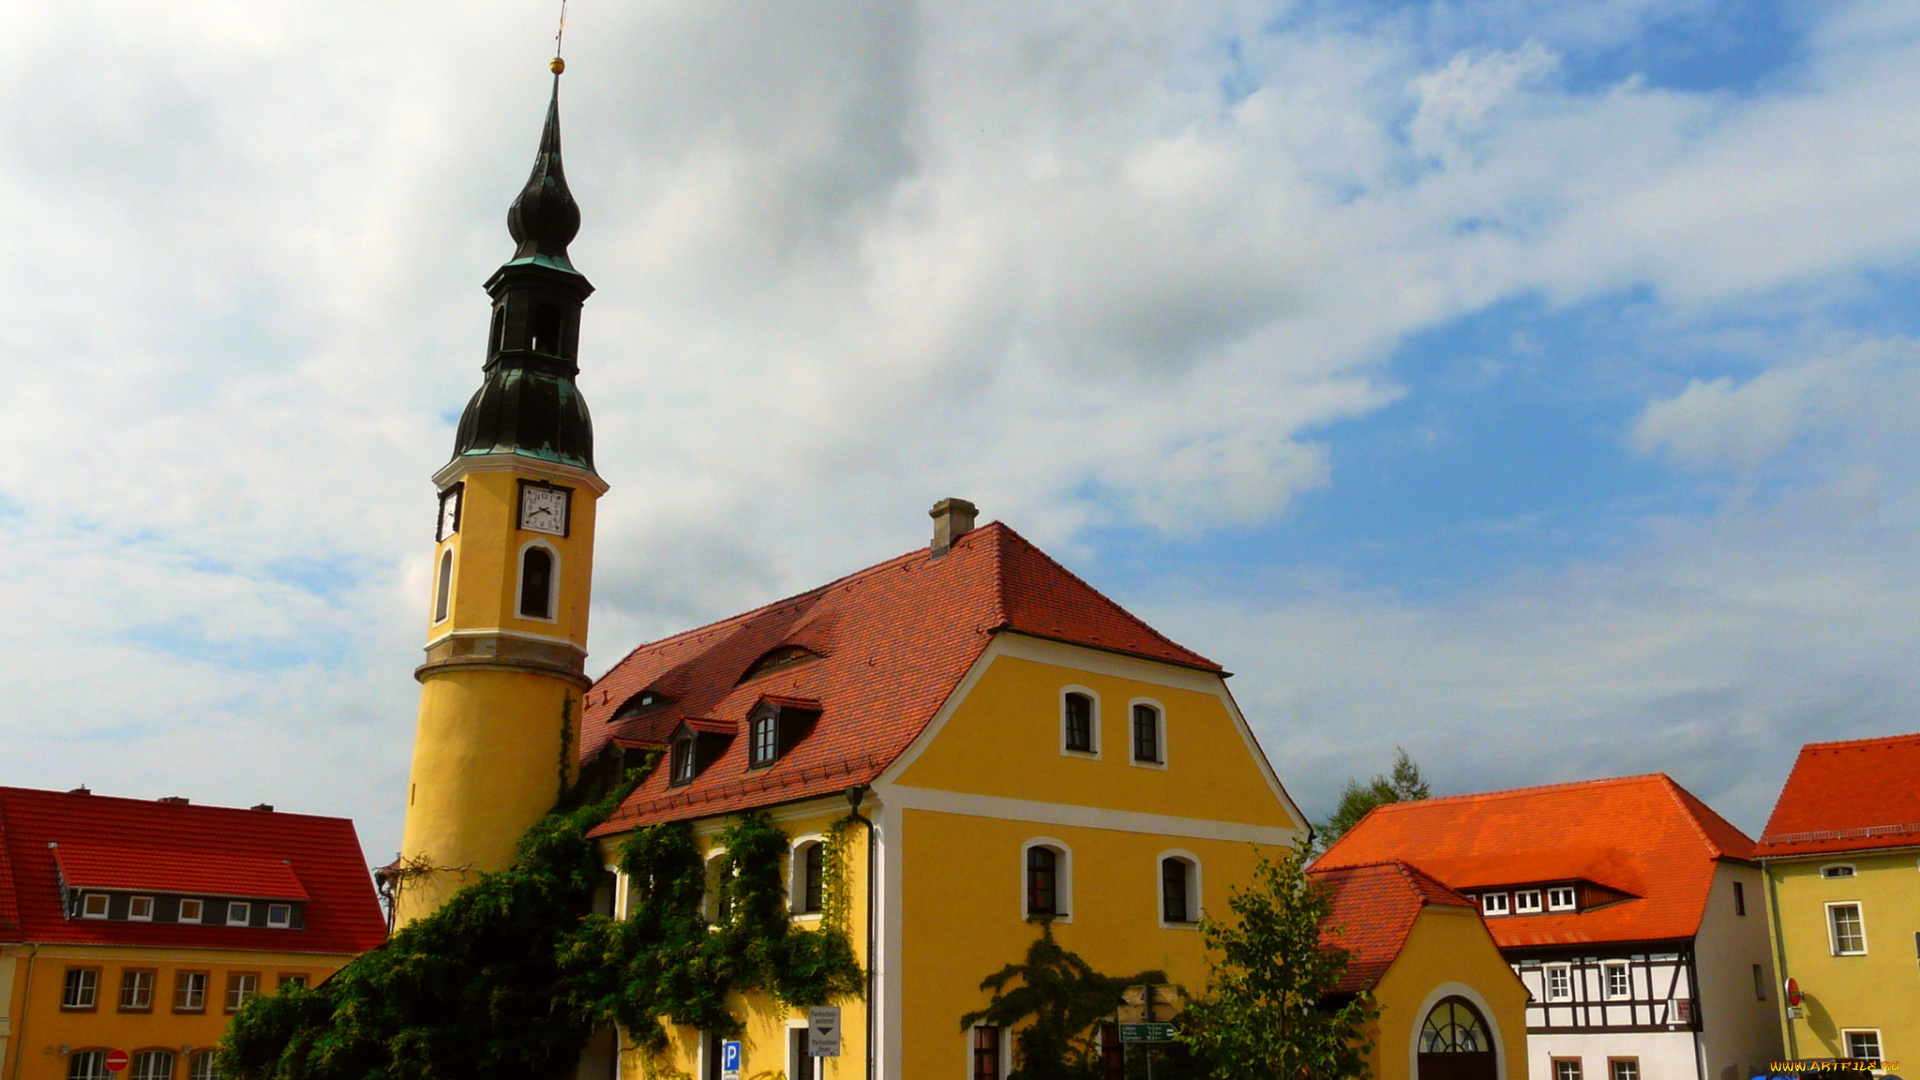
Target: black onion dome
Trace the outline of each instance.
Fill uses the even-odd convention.
[[[529,180],[509,210],[508,223],[510,234],[517,244],[515,259],[526,259],[540,254],[565,262],[567,246],[578,233],[581,223],[580,210],[568,188],[563,171],[558,103],[558,77],[556,73],[553,92],[538,153]]]
[[[491,367],[483,384],[468,403],[457,429],[455,456],[501,453],[519,454],[593,470],[593,433],[586,403],[571,378],[538,369],[501,364]]]

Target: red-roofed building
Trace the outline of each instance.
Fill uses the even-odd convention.
[[[1550,1080],[1741,1080],[1781,1055],[1777,1025],[1772,1022],[1773,968],[1763,912],[1762,880],[1750,839],[1665,775],[1656,774],[1383,805],[1368,815],[1315,862],[1315,871],[1402,859],[1478,903],[1494,938],[1533,996],[1526,1022],[1532,1075]]]
[[[1328,888],[1330,905],[1321,940],[1348,951],[1348,970],[1338,990],[1344,994],[1369,993],[1380,1014],[1370,1029],[1369,1073],[1373,1080],[1522,1080],[1528,1079],[1526,1012],[1529,993],[1500,953],[1475,903],[1407,862],[1392,861],[1311,870],[1308,875]]]
[[[1914,976],[1920,953],[1920,773],[1920,734],[1804,745],[1756,849],[1768,879],[1772,930],[1783,978],[1791,978],[1801,1000],[1781,1003],[1788,1054],[1800,1057],[1879,1058],[1910,1061],[1920,1050],[1920,980]]]
[[[209,1080],[211,1049],[240,1001],[289,981],[314,984],[385,939],[385,923],[350,820],[189,804],[180,798],[151,801],[0,787],[0,1075],[9,1080],[102,1080],[111,1051],[129,1054],[127,1076],[150,1080]]]
[[[1023,955],[1046,918],[1061,943],[1105,971],[1165,970],[1173,981],[1201,987],[1209,970],[1196,924],[1204,911],[1222,910],[1229,886],[1251,882],[1256,845],[1287,846],[1306,829],[1230,695],[1220,665],[1167,639],[1001,523],[974,528],[972,506],[955,499],[935,507],[935,543],[802,594],[634,649],[585,693],[582,772],[615,775],[638,751],[663,750],[664,761],[597,832],[611,850],[636,828],[686,820],[712,856],[715,833],[744,811],[766,811],[790,837],[794,918],[818,926],[802,876],[820,864],[822,842],[854,801],[867,825],[853,824],[847,845],[848,933],[874,981],[867,1002],[846,1001],[841,1069],[862,1073],[871,1046],[875,1077],[1003,1076],[1011,1063],[1011,1032],[989,1027],[959,1033],[958,1018],[987,1002],[980,980]],[[805,1016],[756,998],[748,1012],[742,1074],[812,1069],[793,1041]],[[712,1034],[676,1030],[666,1064],[696,1077],[719,1076]],[[640,1074],[632,1050],[622,1073]]]

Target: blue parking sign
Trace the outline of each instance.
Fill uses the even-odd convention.
[[[742,1050],[742,1042],[735,1040],[721,1042],[720,1064],[723,1075],[737,1076],[741,1070]]]

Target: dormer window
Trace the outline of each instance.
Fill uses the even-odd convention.
[[[128,916],[129,921],[152,921],[154,914],[154,898],[150,896],[133,896],[129,902]]]
[[[750,666],[741,678],[742,683],[785,667],[817,658],[816,654],[802,646],[794,645],[786,645],[774,649],[763,655]]]
[[[283,904],[272,904],[268,906],[267,919],[267,926],[277,928],[287,928],[291,927],[292,909],[291,905]]]
[[[181,923],[198,923],[202,920],[203,908],[203,902],[198,899],[182,899],[179,903],[177,921]]]
[[[1576,906],[1576,897],[1575,888],[1568,886],[1551,888],[1547,890],[1547,905],[1549,910],[1556,911],[1565,911],[1574,910]]]
[[[1516,891],[1513,895],[1513,910],[1517,914],[1539,913],[1542,909],[1542,895],[1540,890],[1536,889]]]
[[[788,698],[769,695],[750,715],[748,721],[748,762],[750,768],[763,768],[772,765],[796,746],[806,737],[820,713],[818,703],[809,699]]]
[[[691,783],[694,777],[695,769],[694,740],[690,735],[674,741],[671,752],[669,781],[672,786],[681,786]]]
[[[81,917],[87,919],[105,919],[109,917],[110,897],[105,893],[88,893],[83,896],[80,911]]]
[[[655,690],[645,690],[631,698],[622,705],[615,717],[616,721],[629,719],[666,708],[674,703],[673,699]]]
[[[777,710],[767,710],[755,716],[751,723],[750,740],[750,766],[761,767],[772,764],[779,755],[779,715]]]
[[[251,918],[251,903],[235,901],[227,904],[226,921],[227,926],[246,926],[250,924]]]
[[[1507,892],[1483,894],[1481,898],[1483,914],[1489,916],[1509,914],[1509,900]]]

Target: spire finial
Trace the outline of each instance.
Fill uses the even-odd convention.
[[[550,65],[554,78],[552,94],[539,148],[529,180],[510,208],[508,219],[509,231],[516,243],[515,260],[543,256],[570,269],[566,247],[577,234],[580,226],[580,211],[568,188],[563,171],[558,103],[559,77],[565,62],[556,54]],[[565,0],[562,0],[561,31],[555,35],[557,48],[564,29]]]
[[[565,71],[565,63],[562,57],[562,45],[566,20],[566,8],[567,0],[561,0],[559,17],[555,40],[556,42],[555,54],[550,64],[550,69],[556,77]]]

